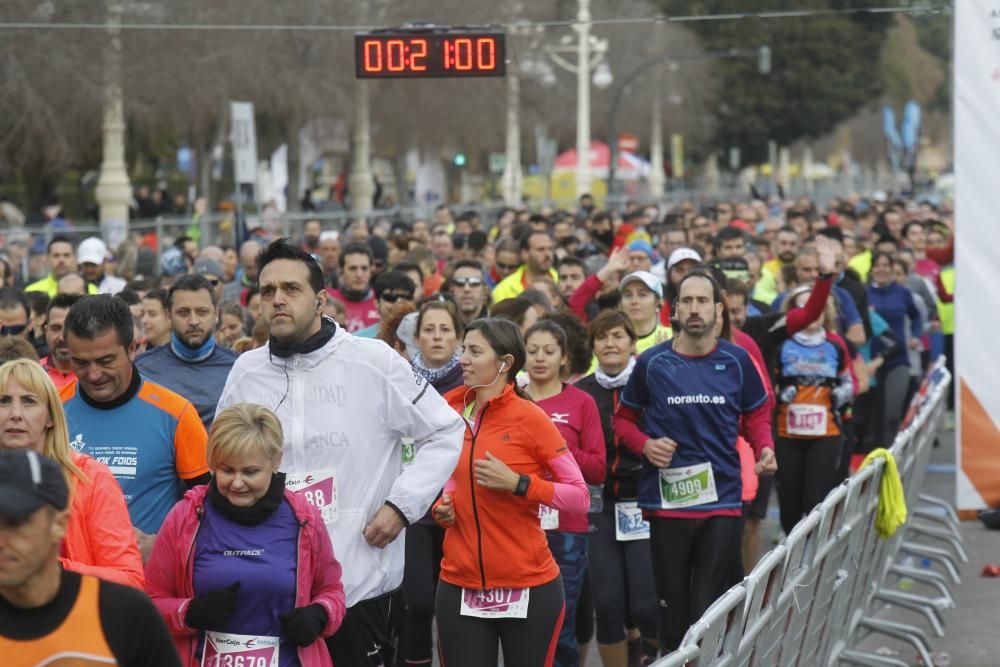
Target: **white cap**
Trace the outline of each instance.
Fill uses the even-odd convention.
[[[100,265],[105,261],[107,252],[107,247],[101,239],[96,237],[90,237],[81,242],[77,250],[78,263],[90,263]]]
[[[626,285],[632,282],[641,282],[657,295],[657,297],[662,299],[663,295],[663,287],[661,281],[650,272],[640,270],[627,275],[620,281],[619,289],[624,289]]]
[[[682,247],[674,250],[670,255],[667,264],[667,269],[668,271],[677,264],[683,261],[690,260],[700,263],[702,262],[702,258],[698,252],[690,248]]]
[[[416,325],[418,316],[418,312],[413,312],[404,316],[401,320],[396,332],[397,336],[404,344],[408,355],[412,360],[419,350],[416,343]]]
[[[873,193],[872,199],[877,202],[883,202],[887,201],[887,195],[885,191],[878,190]]]
[[[320,233],[319,240],[320,242],[332,240],[339,240],[339,232],[336,230],[325,230]]]

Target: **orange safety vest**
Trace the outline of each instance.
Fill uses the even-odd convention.
[[[0,636],[0,654],[3,658],[3,664],[8,667],[68,666],[77,667],[98,667],[118,664],[106,640],[100,618],[99,605],[99,579],[83,574],[76,601],[61,625],[48,635],[30,640],[14,640]]]

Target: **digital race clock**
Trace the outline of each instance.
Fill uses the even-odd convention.
[[[505,34],[493,32],[452,32],[440,33],[412,31],[404,32],[355,35],[356,78],[487,77],[502,77],[505,73]]]

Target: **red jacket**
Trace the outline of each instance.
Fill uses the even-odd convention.
[[[193,580],[195,542],[204,512],[204,502],[209,487],[202,485],[189,490],[170,512],[163,523],[147,565],[146,591],[165,620],[184,664],[193,667],[201,665],[196,656],[199,631],[186,626],[183,620],[190,600],[194,597]],[[346,611],[345,595],[341,581],[341,567],[334,555],[330,538],[319,512],[297,493],[286,490],[284,495],[300,524],[295,607],[318,603],[326,609],[329,620],[321,633],[320,638],[331,636],[340,626]],[[328,667],[332,665],[325,643],[318,639],[311,644],[297,649],[301,665]]]
[[[457,586],[479,590],[499,588],[527,588],[546,584],[559,576],[559,569],[552,556],[539,522],[538,507],[542,504],[567,512],[586,512],[589,506],[589,493],[578,466],[561,435],[545,412],[532,402],[516,395],[508,384],[502,393],[481,406],[475,425],[466,427],[464,444],[457,466],[444,491],[453,497],[455,521],[446,528],[440,574],[442,580]],[[518,497],[509,492],[488,489],[474,484],[474,461],[485,459],[487,451],[497,457],[516,473],[529,475],[530,481],[526,495]],[[463,386],[447,393],[444,398],[461,414],[467,389]]]
[[[82,574],[89,574],[109,581],[142,589],[145,583],[142,562],[131,521],[121,488],[107,466],[88,456],[74,452],[71,459],[87,478],[87,482],[74,478],[72,484],[70,515],[66,533],[60,552],[60,559],[65,569]]]

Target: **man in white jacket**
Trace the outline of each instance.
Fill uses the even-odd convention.
[[[218,403],[218,411],[238,402],[258,403],[274,410],[283,425],[285,441],[282,465],[289,487],[300,491],[321,510],[341,566],[348,609],[343,627],[327,642],[335,665],[385,665],[388,648],[389,594],[401,584],[404,564],[404,540],[395,540],[404,527],[422,517],[456,466],[465,429],[461,418],[400,356],[379,340],[354,337],[320,314],[326,301],[321,268],[312,256],[280,239],[261,251],[257,259],[262,315],[270,328],[269,344],[238,357]],[[412,464],[402,470],[402,436],[413,437],[417,452]]]

